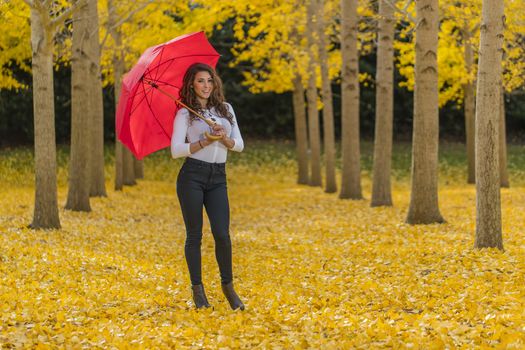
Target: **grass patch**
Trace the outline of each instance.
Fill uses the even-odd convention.
[[[296,171],[295,150],[295,143],[287,141],[280,141],[268,142],[247,140],[245,151],[240,154],[229,152],[228,167],[248,167],[262,170],[270,168],[288,169],[290,171]],[[34,186],[33,149],[26,147],[6,148],[0,150],[0,185],[7,186]],[[446,143],[440,144],[439,155],[439,180],[441,186],[450,184],[457,185],[466,184],[467,172],[465,147],[462,143]],[[168,149],[165,149],[145,157],[145,175],[147,179],[159,181],[171,181],[175,178],[182,161],[181,159],[172,159]],[[405,182],[410,180],[411,158],[411,145],[407,143],[394,144],[392,160],[392,175],[394,181]],[[525,187],[525,145],[508,145],[508,167],[511,186]],[[67,185],[69,147],[61,145],[57,147],[58,185]],[[363,178],[370,179],[373,165],[373,142],[361,142],[361,166]],[[106,181],[112,181],[114,174],[114,145],[106,145],[105,149]],[[341,151],[338,143],[337,148],[337,168],[341,170]]]

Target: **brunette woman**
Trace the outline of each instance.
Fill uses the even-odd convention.
[[[192,112],[185,108],[180,109],[175,117],[171,147],[172,158],[186,157],[177,179],[177,193],[186,228],[185,255],[191,280],[193,300],[197,308],[210,307],[203,287],[201,271],[201,249],[203,218],[203,207],[206,209],[215,243],[215,253],[220,272],[222,289],[232,309],[244,309],[244,305],[234,289],[232,267],[232,249],[229,231],[229,204],[227,192],[226,165],[228,150],[242,152],[244,145],[232,106],[225,102],[221,80],[213,68],[205,64],[198,63],[191,66],[185,74],[180,95],[182,102],[195,111],[216,122],[212,128]],[[206,137],[206,133],[221,137],[217,140]]]

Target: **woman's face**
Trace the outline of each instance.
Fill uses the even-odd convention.
[[[198,98],[205,100],[209,98],[212,92],[214,87],[213,80],[210,74],[206,71],[201,71],[196,73],[195,78],[193,82],[193,89]]]

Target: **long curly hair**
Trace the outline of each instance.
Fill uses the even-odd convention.
[[[195,63],[188,68],[184,76],[182,89],[180,91],[180,97],[183,103],[189,106],[189,107],[202,114],[205,108],[211,109],[213,106],[219,117],[227,119],[233,126],[233,115],[228,110],[225,104],[225,99],[223,91],[222,82],[215,69],[208,65],[203,63]],[[194,91],[193,86],[196,74],[203,71],[208,72],[212,78],[213,84],[213,89],[208,100],[207,106],[201,106]],[[190,111],[190,123],[199,118],[194,113]]]

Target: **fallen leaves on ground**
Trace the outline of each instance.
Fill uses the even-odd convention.
[[[257,348],[286,349],[411,348],[427,349],[489,347],[514,349],[525,348],[525,187],[504,189],[502,193],[505,252],[473,249],[475,222],[475,191],[473,186],[450,185],[440,190],[440,205],[446,224],[412,226],[404,223],[409,197],[407,181],[394,182],[394,208],[370,208],[369,200],[356,201],[342,200],[317,188],[296,185],[293,166],[237,165],[228,168],[235,284],[247,307],[246,312],[231,311],[221,292],[218,269],[215,261],[213,239],[206,223],[202,250],[204,283],[212,309],[198,311],[193,308],[188,275],[183,253],[185,233],[172,174],[162,180],[143,180],[119,193],[109,190],[108,198],[92,198],[92,213],[82,213],[60,210],[62,230],[33,231],[25,227],[31,220],[34,191],[29,186],[10,186],[2,191],[0,202],[0,343],[3,347],[138,348],[208,348],[212,349]],[[68,188],[59,186],[59,202],[63,208]],[[363,183],[365,197],[369,198],[370,181],[367,176]],[[149,167],[150,175],[159,170]],[[162,178],[160,173],[149,178]]]

